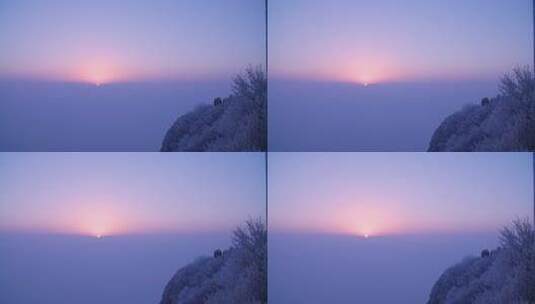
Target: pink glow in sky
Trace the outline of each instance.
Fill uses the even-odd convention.
[[[429,0],[334,0],[330,1],[316,0],[271,0],[269,7],[269,51],[270,75],[277,77],[363,83],[393,82],[423,80],[441,80],[494,79],[511,70],[512,66],[531,64],[532,48],[532,31],[531,0],[508,1],[498,0],[453,0],[449,1]]]
[[[250,64],[259,65],[265,63],[265,8],[263,0],[210,0],[196,1],[192,0],[170,1],[165,0],[137,1],[100,0],[84,1],[49,0],[45,1],[2,1],[0,13],[0,76],[86,82],[97,84],[122,81],[185,79],[227,79]]]
[[[528,217],[532,215],[533,205],[532,165],[530,153],[463,153],[455,154],[403,153],[271,153],[269,159],[269,213],[270,229],[277,232],[304,233],[328,233],[361,236],[372,236],[466,232],[494,232],[517,217]]]
[[[265,213],[264,155],[260,153],[190,153],[167,155],[156,153],[0,153],[0,231],[76,234],[92,236],[105,236],[125,234],[176,233],[230,231],[249,217],[262,217]]]

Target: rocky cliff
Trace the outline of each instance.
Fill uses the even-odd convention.
[[[267,234],[264,223],[248,221],[245,229],[239,228],[234,232],[233,245],[230,249],[223,251],[216,250],[213,257],[202,257],[177,271],[165,288],[160,304],[209,304],[213,303],[226,304],[257,304],[267,303]]]
[[[525,222],[516,222],[512,228],[506,228],[502,233],[502,247],[490,252],[484,251],[480,257],[474,257],[466,258],[460,263],[446,270],[435,284],[429,297],[428,304],[498,304],[502,303],[521,304],[535,304],[535,233],[527,221]]]
[[[267,81],[261,68],[249,68],[242,75],[235,76],[233,87],[233,94],[224,99],[216,98],[213,103],[199,106],[191,112],[179,117],[166,133],[161,149],[162,152],[194,151],[267,151]]]
[[[470,105],[446,118],[434,133],[427,150],[432,152],[443,151],[535,151],[535,81],[530,69],[516,69],[512,75],[507,75],[501,80],[500,89],[501,94],[492,99],[484,98],[479,105]]]

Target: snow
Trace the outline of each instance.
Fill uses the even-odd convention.
[[[233,94],[223,99],[221,104],[215,102],[211,105],[202,105],[190,112],[178,118],[168,131],[162,144],[161,151],[165,152],[184,151],[265,151],[267,147],[267,135],[266,112],[267,84],[264,72],[259,68],[250,67],[246,70],[245,75],[239,75],[234,79]]]
[[[267,303],[267,297],[267,231],[262,221],[250,221],[246,225],[246,229],[240,228],[236,229],[234,233],[233,245],[230,249],[223,251],[222,256],[206,257],[199,258],[192,263],[178,270],[166,287],[160,304],[183,304],[204,303],[208,304],[215,303],[221,304],[242,303]]]
[[[466,106],[462,109],[446,118],[434,133],[429,145],[428,151],[535,151],[535,102],[534,89],[535,81],[529,69],[521,69],[517,68],[512,75],[505,75],[500,86],[501,94],[491,99],[489,104],[473,105]]]
[[[502,231],[502,245],[491,252],[490,256],[472,257],[466,258],[461,262],[447,269],[433,287],[428,304],[457,303],[489,304],[508,303],[533,303],[535,299],[535,234],[528,220],[524,221],[516,221],[513,226]]]

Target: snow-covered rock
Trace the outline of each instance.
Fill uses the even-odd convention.
[[[480,105],[469,105],[446,118],[434,133],[427,150],[433,152],[446,151],[535,151],[535,81],[530,70],[517,68],[512,75],[505,75],[501,81],[500,88],[501,94],[492,99],[484,99]]]
[[[432,152],[445,151],[534,151],[535,149],[535,108],[523,102],[510,97],[498,97],[491,100],[488,105],[470,105],[446,118],[434,133],[429,146],[428,151]]]
[[[492,251],[489,256],[473,257],[466,258],[460,263],[446,270],[435,284],[429,297],[428,304],[497,304],[501,303],[522,304],[535,303],[535,234],[528,222],[516,222],[513,229],[507,229],[502,232],[502,248]]]
[[[218,98],[210,105],[201,105],[192,111],[178,118],[167,132],[163,141],[161,149],[162,152],[195,151],[267,151],[267,108],[266,104],[267,90],[267,82],[262,69],[249,67],[244,75],[239,75],[234,79],[233,94],[225,99]]]
[[[246,230],[239,228],[234,232],[234,242],[231,248],[211,257],[203,257],[182,268],[174,275],[165,288],[160,304],[195,304],[199,303],[242,304],[259,304],[267,302],[267,234],[263,223],[248,221]]]

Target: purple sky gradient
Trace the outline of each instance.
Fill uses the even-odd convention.
[[[332,1],[314,0],[272,0],[269,5],[269,50],[270,76],[277,78],[295,78],[364,83],[434,80],[495,79],[516,65],[529,65],[532,61],[532,17],[531,0],[508,1],[498,0],[454,0],[450,1],[432,0],[336,0]]]
[[[533,213],[532,161],[530,153],[458,153],[438,154],[416,153],[271,153],[269,157],[269,212],[270,230],[277,232],[306,233],[328,233],[358,235],[382,235],[475,232],[494,232],[517,217],[531,217]]]
[[[120,1],[116,0],[76,1],[57,0],[37,1],[11,1],[1,0],[0,5],[0,76],[11,78],[40,78],[48,80],[77,81],[99,83],[163,79],[227,79],[249,64],[264,64],[265,60],[265,9],[263,0],[182,0]]]
[[[0,153],[0,230],[7,232],[27,232],[101,235],[160,233],[177,233],[231,231],[249,217],[263,217],[265,213],[265,188],[264,153],[188,153],[172,154],[148,153]]]

